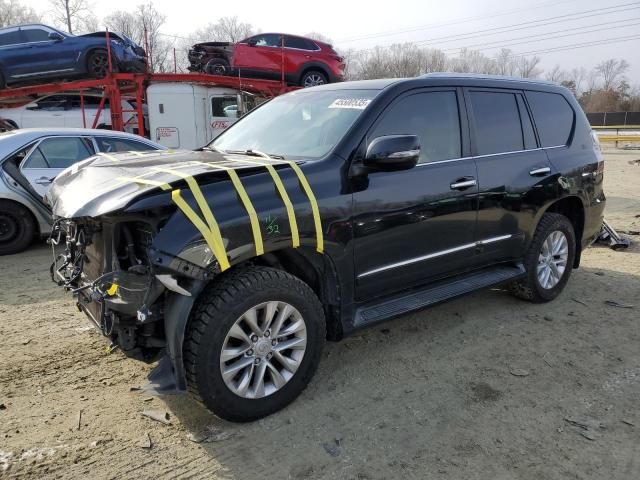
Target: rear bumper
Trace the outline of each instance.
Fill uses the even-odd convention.
[[[146,62],[144,58],[130,58],[126,59],[118,59],[118,66],[120,71],[130,73],[143,73],[147,71],[147,67]]]

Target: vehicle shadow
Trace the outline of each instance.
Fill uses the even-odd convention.
[[[598,444],[581,441],[579,435],[562,437],[563,415],[583,407],[580,394],[597,403],[608,402],[620,410],[635,408],[629,402],[601,389],[612,372],[640,361],[636,343],[640,333],[635,310],[607,305],[606,300],[633,305],[640,290],[640,275],[597,268],[579,268],[560,297],[548,304],[533,304],[516,299],[501,288],[478,293],[376,326],[338,343],[327,343],[317,374],[302,395],[285,409],[260,421],[239,425],[219,419],[187,396],[162,397],[164,402],[190,433],[197,434],[207,427],[215,433],[212,443],[200,443],[209,457],[199,472],[214,472],[224,478],[430,478],[446,472],[481,478],[517,476],[559,478],[576,468],[585,475],[602,468],[617,472],[625,462],[602,456],[609,442],[621,442],[616,432]],[[621,452],[625,459],[632,451]]]

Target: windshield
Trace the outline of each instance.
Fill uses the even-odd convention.
[[[327,154],[342,138],[378,92],[377,90],[357,90],[307,91],[301,90],[274,99],[254,111],[218,137],[210,146],[222,151],[244,151],[251,150],[284,157],[319,158]]]

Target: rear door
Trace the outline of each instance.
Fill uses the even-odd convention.
[[[491,263],[520,257],[532,230],[535,216],[548,195],[554,195],[551,177],[551,165],[544,150],[539,147],[528,107],[522,92],[515,90],[481,89],[470,88],[465,90],[470,117],[472,146],[478,170],[479,198],[478,220],[476,240],[480,245],[473,262],[481,264]]]
[[[304,65],[304,64],[313,60],[313,54],[319,52],[320,50],[314,42],[304,38],[287,35],[284,36],[285,60],[285,72],[291,74],[300,72]]]
[[[355,243],[356,294],[359,301],[419,285],[436,278],[450,275],[467,268],[474,253],[474,235],[477,211],[476,167],[474,161],[469,155],[466,118],[460,89],[427,89],[407,94],[393,101],[367,135],[367,142],[384,135],[405,134],[417,135],[420,139],[421,149],[419,164],[413,169],[395,172],[369,172],[366,179],[354,195],[354,213],[353,224]]]
[[[35,145],[20,165],[21,172],[37,193],[44,197],[54,178],[66,168],[94,154],[94,149],[89,137],[51,137],[43,139]]]
[[[234,49],[233,62],[233,66],[240,69],[240,74],[244,71],[248,75],[257,75],[269,78],[277,78],[281,72],[283,52],[281,45],[281,35],[275,34],[261,34],[250,38],[245,42],[237,44]]]

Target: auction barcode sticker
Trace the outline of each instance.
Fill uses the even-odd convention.
[[[336,108],[357,109],[364,110],[371,101],[370,99],[358,98],[342,98],[335,100],[330,104],[328,108]]]

